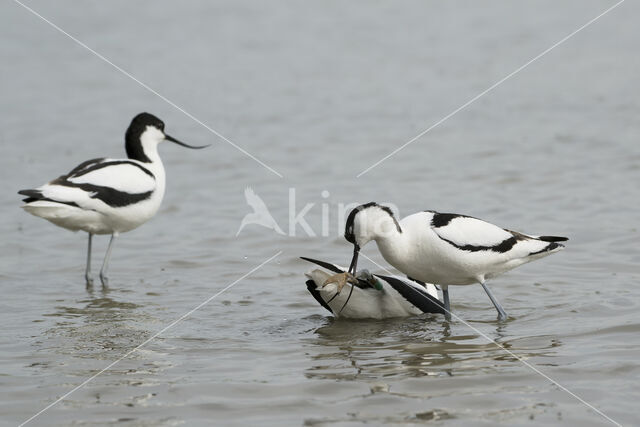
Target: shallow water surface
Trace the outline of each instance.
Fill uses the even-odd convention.
[[[363,176],[356,175],[610,6],[612,2],[413,2],[374,4],[367,2],[87,2],[79,3],[32,1],[29,6],[279,172],[277,176],[13,2],[0,4],[1,35],[0,168],[4,191],[0,193],[0,288],[2,292],[0,347],[0,414],[3,425],[20,424],[97,373],[95,378],[34,419],[32,425],[411,425],[607,425],[611,422],[534,370],[540,371],[620,424],[637,425],[640,336],[639,304],[640,122],[637,4],[628,1]],[[372,200],[395,203],[403,216],[424,209],[470,214],[525,233],[568,235],[567,250],[523,267],[488,283],[511,317],[502,324],[480,286],[453,287],[450,294],[457,319],[447,323],[440,315],[381,321],[336,321],[307,294],[303,273],[311,267],[299,255],[347,264],[352,250],[342,236],[341,205]],[[144,110],[162,117],[171,135],[190,144],[214,144],[199,153],[166,143],[160,149],[167,172],[167,194],[156,218],[116,240],[111,266],[111,288],[86,290],[83,281],[86,235],[69,233],[22,211],[16,191],[43,183],[91,157],[123,155],[123,133],[132,116]],[[251,211],[243,193],[248,185],[261,197],[285,234],[250,224],[236,236],[243,216]],[[94,238],[94,266],[98,266],[109,239]],[[307,228],[289,221],[308,205]],[[373,243],[363,253],[384,265]],[[380,271],[363,258],[360,267]]]

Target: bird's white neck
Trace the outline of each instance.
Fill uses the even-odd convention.
[[[157,199],[158,206],[162,200],[165,190],[165,172],[163,164],[158,151],[158,144],[162,141],[158,136],[151,132],[144,132],[140,139],[140,144],[146,160],[141,164],[153,173],[156,181],[156,190],[153,197]]]
[[[371,240],[375,241],[381,253],[387,262],[394,265],[396,261],[402,258],[407,245],[405,243],[407,237],[401,228],[398,222],[391,212],[380,207],[373,207],[362,211],[358,215],[356,228],[356,232],[358,244],[362,247]]]
[[[388,263],[397,268],[398,263],[405,258],[409,247],[407,233],[403,233],[396,231],[384,235],[378,236],[375,240],[380,252]]]
[[[358,214],[356,228],[355,232],[357,236],[357,240],[361,247],[373,239],[378,243],[385,241],[391,241],[397,239],[402,233],[399,224],[391,212],[380,207],[376,206],[362,211]]]
[[[145,157],[152,163],[157,163],[162,164],[158,151],[158,145],[163,139],[160,133],[154,128],[149,128],[149,130],[143,133],[140,137],[140,142],[139,142]]]

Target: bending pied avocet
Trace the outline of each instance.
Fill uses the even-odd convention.
[[[332,275],[320,269],[313,269],[306,273],[307,279],[307,288],[317,302],[337,317],[359,319],[370,318],[377,319],[412,316],[427,313],[434,313],[445,314],[444,305],[438,298],[437,288],[433,285],[421,283],[409,279],[405,277],[393,276],[374,275],[365,270],[361,270],[356,274],[357,278],[352,284],[345,284],[350,292],[338,292],[338,286],[331,284],[323,285]],[[345,269],[337,265],[313,259],[302,257],[302,259],[316,264],[334,273],[346,273]]]
[[[352,280],[356,269],[359,250],[371,240],[375,240],[382,255],[387,262],[411,278],[421,281],[441,285],[443,292],[443,297],[448,317],[450,313],[448,286],[480,283],[496,308],[501,321],[508,316],[486,285],[485,281],[523,264],[546,256],[565,248],[559,241],[569,240],[565,237],[549,236],[532,236],[504,229],[479,219],[463,215],[430,211],[419,212],[397,221],[391,210],[374,202],[358,206],[351,211],[346,221],[345,239],[354,245],[354,252],[349,271],[332,277],[325,283],[337,283],[339,290],[348,280]]]
[[[108,281],[106,274],[113,243],[118,234],[132,230],[149,220],[157,212],[162,201],[165,189],[165,171],[157,149],[158,144],[165,139],[188,148],[197,149],[207,146],[191,146],[183,143],[164,133],[164,122],[149,113],[141,113],[134,117],[125,134],[125,146],[128,159],[97,158],[83,162],[67,174],[63,175],[36,189],[22,190],[17,193],[25,196],[23,208],[31,214],[46,219],[56,225],[74,231],[82,230],[89,233],[85,276],[88,287],[92,284],[91,271],[91,255],[92,235],[97,234],[112,234],[100,273],[102,285],[107,287]]]

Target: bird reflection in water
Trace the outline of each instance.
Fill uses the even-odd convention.
[[[436,315],[403,319],[355,321],[351,320],[328,318],[325,325],[316,329],[308,353],[313,363],[304,374],[309,378],[343,380],[363,380],[372,381],[411,378],[473,375],[486,370],[500,370],[501,366],[495,363],[521,363],[518,359],[504,350],[508,350],[521,358],[526,359],[536,356],[553,356],[560,342],[555,336],[539,336],[519,338],[509,337],[507,332],[508,324],[497,325],[493,333],[482,332],[492,339],[496,340],[504,349],[495,344],[465,325],[442,321]]]

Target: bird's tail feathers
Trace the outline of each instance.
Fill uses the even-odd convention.
[[[540,236],[536,238],[540,239],[539,240],[547,242],[558,242],[565,241],[569,240],[568,237],[556,236]]]
[[[22,195],[27,196],[26,198],[22,200],[23,202],[28,203],[43,199],[43,197],[42,193],[40,190],[32,189],[24,189],[26,190],[22,190],[18,191],[18,194]]]
[[[564,249],[565,246],[563,244],[555,242],[550,242],[541,249],[530,252],[528,256],[538,258],[538,257],[545,256],[558,251]]]

